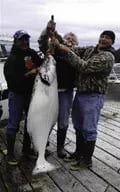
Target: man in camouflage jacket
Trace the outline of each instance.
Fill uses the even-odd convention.
[[[72,170],[78,170],[81,166],[88,167],[92,167],[92,156],[94,151],[97,134],[97,127],[101,109],[103,107],[105,96],[106,90],[107,92],[108,77],[111,71],[114,61],[114,50],[112,46],[115,40],[115,36],[114,32],[110,31],[105,31],[101,33],[98,43],[96,47],[90,47],[82,48],[78,47],[74,49],[74,52],[67,47],[61,44],[55,39],[53,37],[53,43],[56,48],[62,51],[65,56],[71,66],[76,69],[77,73],[76,85],[77,89],[73,104],[72,116],[73,122],[74,127],[76,132],[76,151],[67,158],[66,161],[71,161],[78,160],[71,167]]]

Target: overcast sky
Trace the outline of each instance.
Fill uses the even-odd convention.
[[[81,46],[86,45],[96,45],[100,33],[104,30],[113,30],[116,34],[116,39],[115,48],[120,47],[120,16],[119,18],[120,13],[119,8],[120,0],[20,0],[0,0],[0,34],[6,34],[13,35],[16,30],[23,29],[29,32],[31,36],[31,39],[37,41],[38,37],[46,25],[52,14],[54,15],[57,26],[57,31],[62,34],[72,31],[77,35],[79,39],[79,43]]]

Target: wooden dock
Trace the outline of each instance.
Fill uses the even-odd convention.
[[[62,160],[57,157],[56,152],[56,126],[53,130],[50,136],[50,144],[49,149],[51,153],[47,160],[52,163],[59,168],[51,172],[42,174],[37,176],[32,176],[32,170],[35,164],[35,160],[28,160],[21,157],[21,151],[23,134],[22,133],[23,122],[21,122],[20,130],[17,135],[17,140],[15,150],[15,155],[19,162],[18,166],[14,167],[9,166],[6,162],[5,154],[4,156],[0,151],[0,192],[120,192],[120,102],[110,101],[106,101],[101,116],[99,123],[98,132],[98,137],[94,154],[93,161],[93,167],[90,169],[82,169],[79,171],[70,171],[70,163],[66,163]],[[67,137],[65,147],[67,151],[74,151],[75,147],[75,136],[73,127],[70,118],[70,125],[69,129],[67,133]],[[0,127],[0,148],[1,150],[6,147],[5,132],[5,126]]]

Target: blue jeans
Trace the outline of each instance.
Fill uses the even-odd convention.
[[[98,122],[100,115],[101,108],[103,107],[104,101],[105,96],[102,94],[98,94],[94,93],[90,94],[81,94],[78,92],[77,92],[74,99],[73,104],[72,117],[73,123],[75,130],[77,130],[81,133],[85,140],[90,141],[95,141],[97,137],[97,128]]]
[[[69,124],[69,120],[70,110],[72,106],[73,96],[73,90],[71,90],[73,89],[69,90],[58,92],[59,102],[59,107],[58,122],[58,128],[62,129],[67,130]]]
[[[19,124],[22,117],[23,111],[25,112],[25,115],[27,115],[30,99],[31,94],[21,95],[11,92],[9,92],[8,97],[8,101],[9,115],[8,124],[6,132],[8,134],[14,134],[19,128]]]

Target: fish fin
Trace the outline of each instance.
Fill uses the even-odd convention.
[[[43,76],[40,74],[41,81],[45,84],[49,86],[50,84],[48,79],[47,76]]]
[[[42,164],[39,166],[35,166],[35,168],[33,170],[32,174],[35,175],[42,173],[50,172],[51,171],[56,169],[57,168],[53,165],[47,162],[43,164]]]

